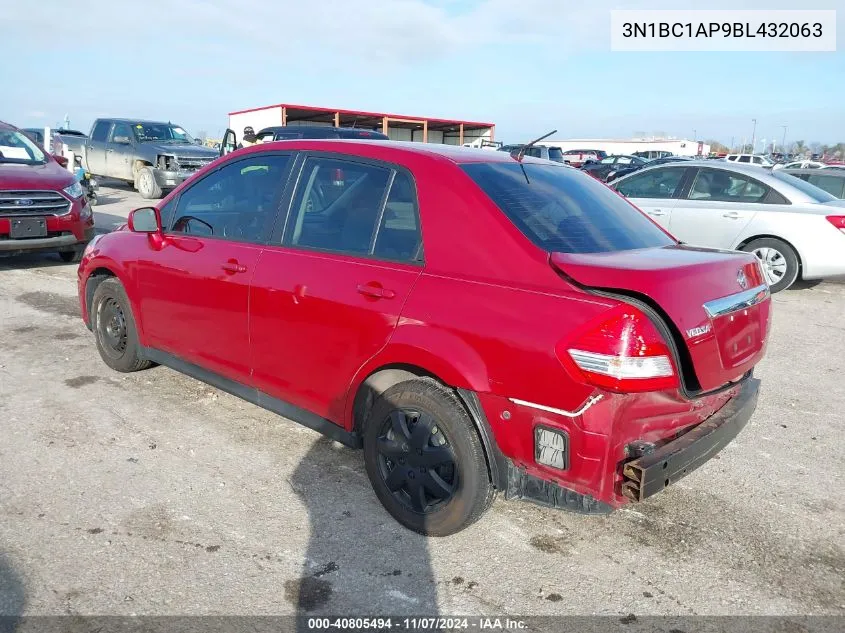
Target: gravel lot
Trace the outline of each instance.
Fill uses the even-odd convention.
[[[0,261],[0,614],[290,614],[299,606],[311,613],[530,614],[845,614],[845,504],[843,494],[842,424],[845,419],[845,285],[828,283],[775,295],[773,331],[767,358],[758,368],[764,391],[752,422],[720,456],[653,500],[602,518],[578,516],[499,499],[479,524],[451,538],[427,539],[403,529],[386,514],[371,491],[358,453],[328,442],[314,432],[162,367],[126,376],[111,372],[99,359],[92,338],[78,317],[74,265],[62,265],[54,255]],[[106,230],[144,202],[127,188],[102,190],[96,224]]]

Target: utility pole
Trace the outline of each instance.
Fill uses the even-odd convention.
[[[732,153],[734,150],[734,143],[735,137],[731,136],[731,141],[729,149],[729,153]]]
[[[696,141],[697,141],[697,131],[698,130],[694,129],[693,140]]]
[[[752,147],[751,151],[752,155],[755,151],[756,133],[756,125],[757,121],[756,118],[752,119],[753,123],[753,129],[751,143],[751,147]]]
[[[785,136],[786,138],[787,129],[787,125],[782,125],[784,126],[780,126],[783,128],[782,149],[783,152],[786,153]]]

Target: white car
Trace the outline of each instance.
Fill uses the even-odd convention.
[[[775,165],[774,169],[823,169],[829,167],[825,163],[809,160],[803,160],[799,161],[796,161],[785,164],[781,164]]]
[[[845,203],[819,188],[780,170],[771,171],[745,165],[729,164],[719,161],[688,161],[645,168],[621,178],[610,185],[680,241],[691,245],[754,252],[760,259],[765,277],[773,293],[788,288],[799,278],[808,280],[845,275]]]
[[[774,167],[774,163],[765,156],[750,154],[729,154],[723,159],[728,162],[751,165],[762,167]]]

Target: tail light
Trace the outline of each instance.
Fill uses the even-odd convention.
[[[622,306],[592,323],[575,338],[558,346],[557,354],[562,363],[580,374],[586,382],[600,388],[616,392],[642,392],[677,388],[679,384],[677,372],[669,349],[664,339],[651,322],[641,311],[629,306]]]
[[[834,225],[833,226],[842,231],[845,231],[845,216],[826,216],[827,221]]]

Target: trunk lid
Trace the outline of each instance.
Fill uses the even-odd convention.
[[[587,254],[551,253],[551,265],[579,284],[593,289],[630,295],[651,304],[667,322],[684,367],[684,356],[691,363],[695,381],[685,374],[685,384],[706,391],[713,390],[738,379],[763,357],[768,333],[770,313],[769,291],[753,254],[674,245],[665,247]]]

